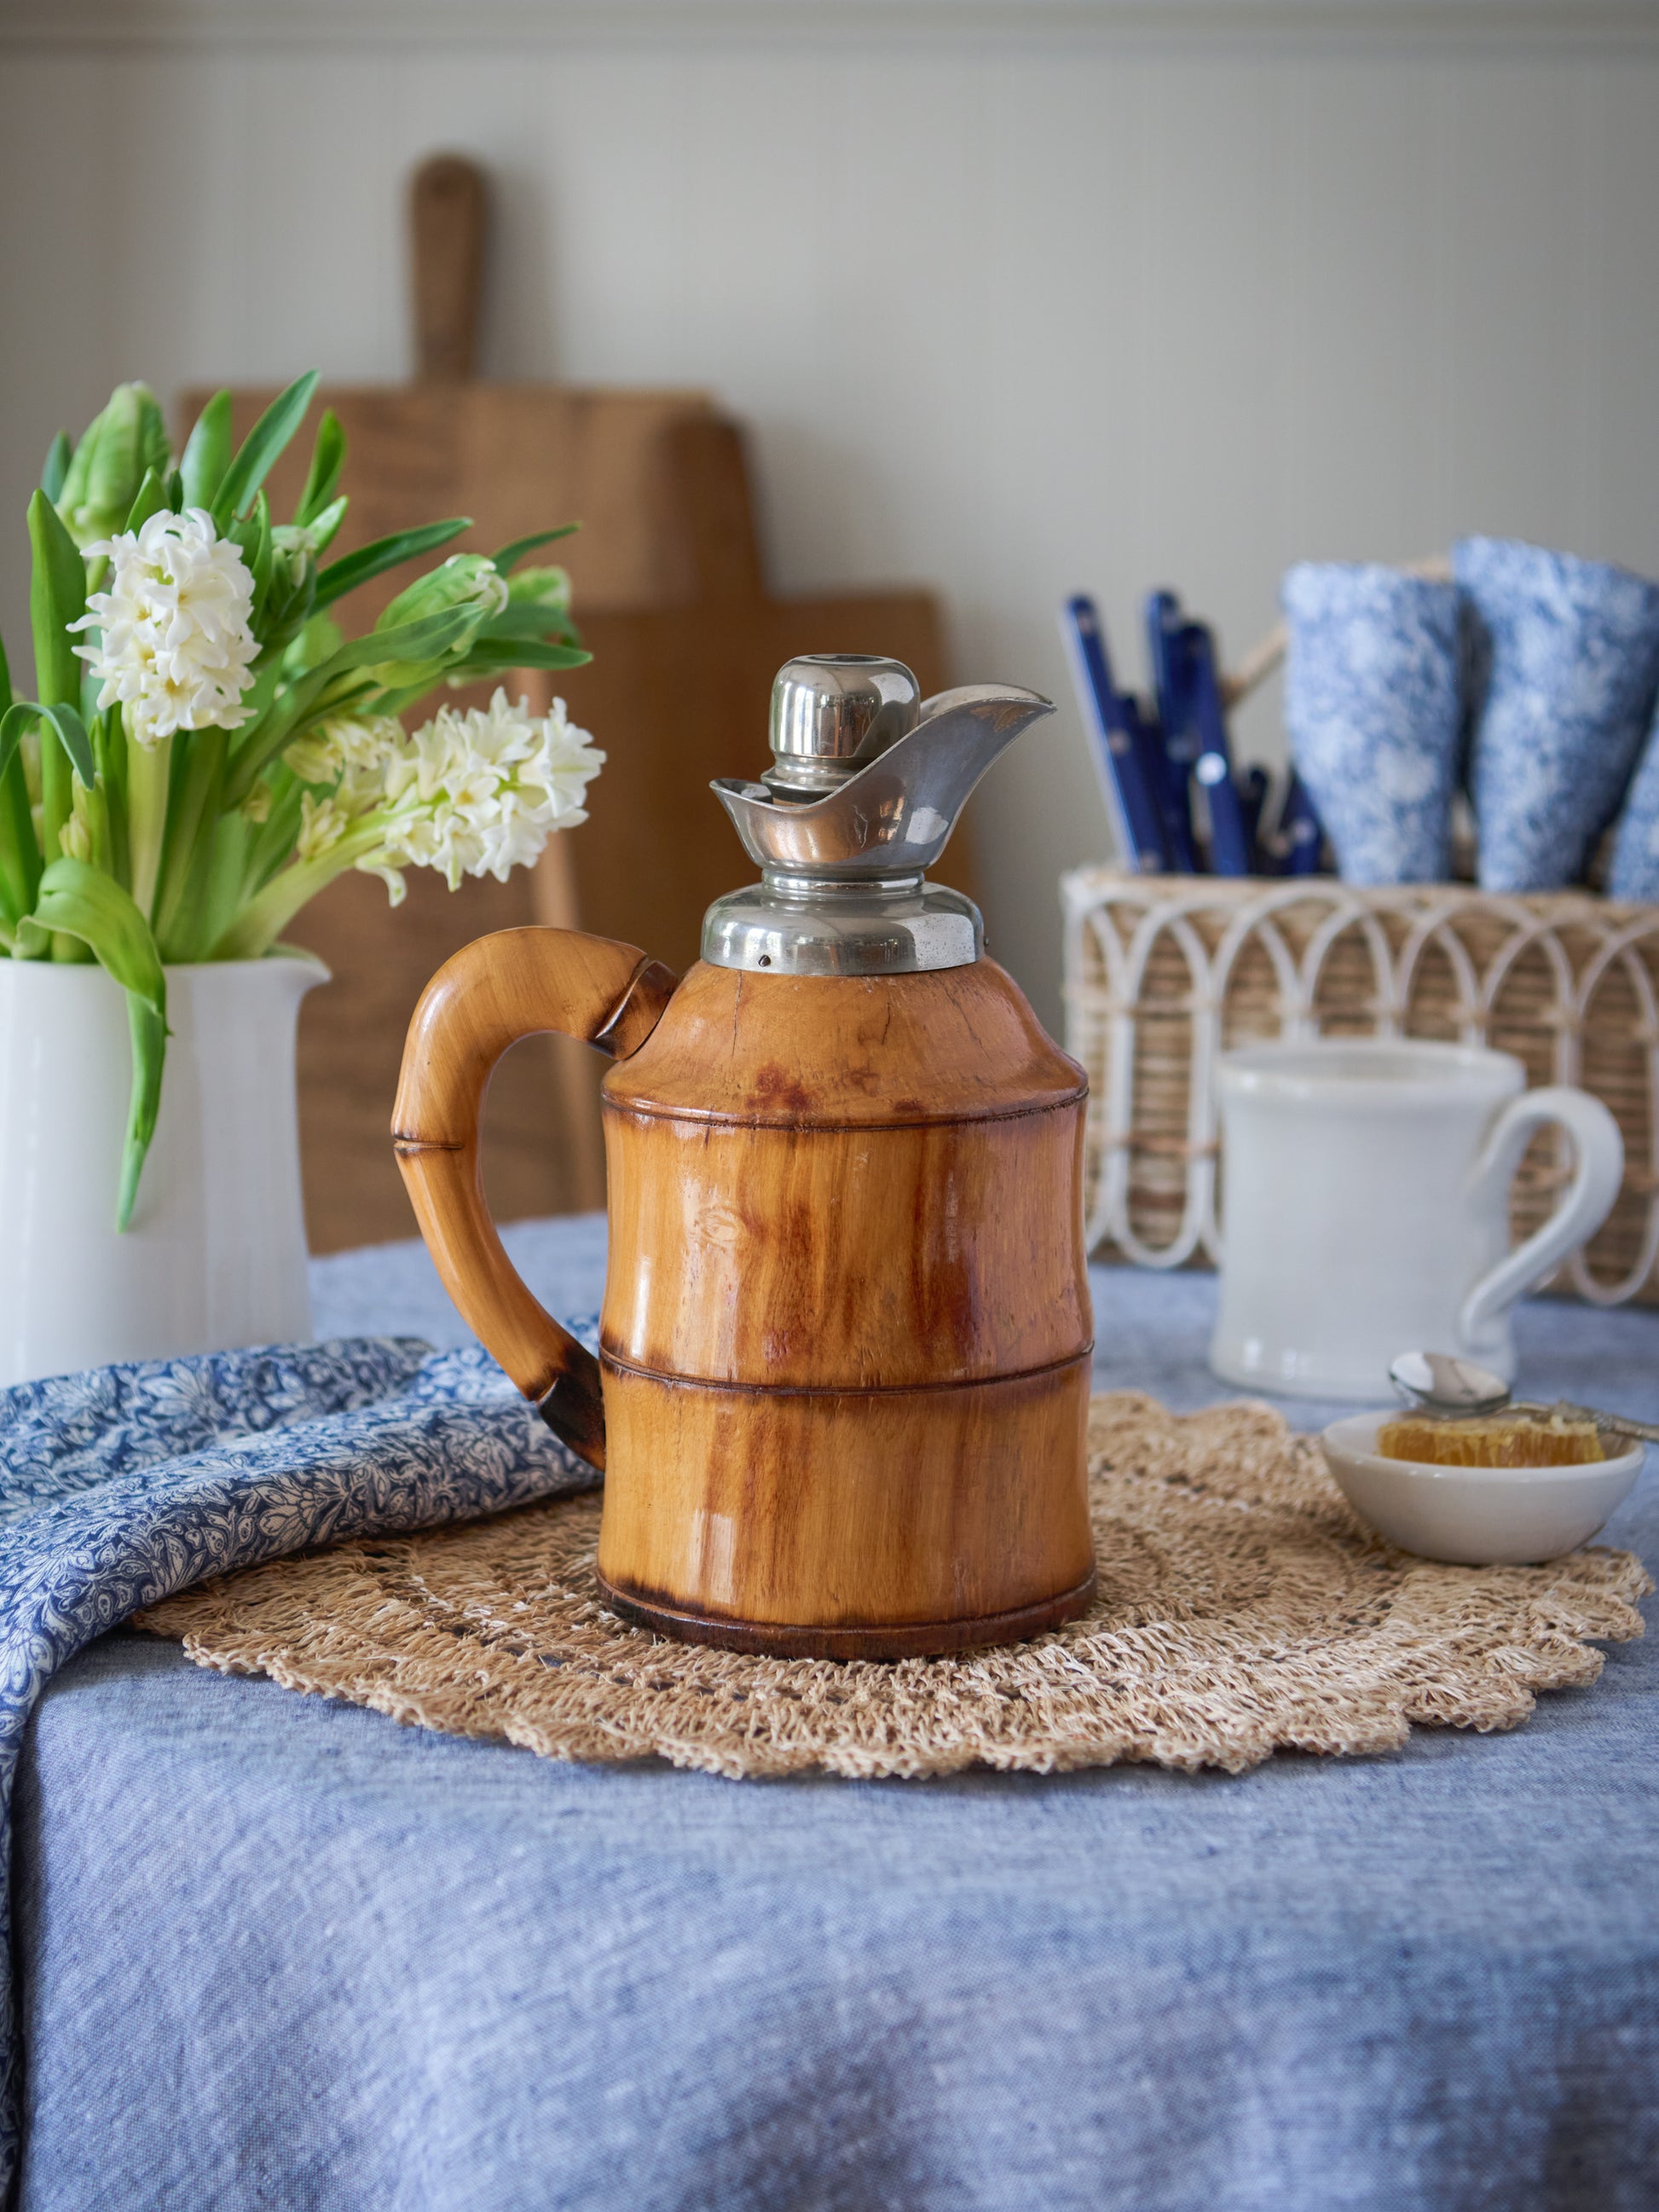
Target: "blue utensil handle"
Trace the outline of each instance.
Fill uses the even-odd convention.
[[[1261,836],[1261,826],[1267,798],[1271,790],[1271,781],[1265,769],[1259,764],[1252,764],[1239,779],[1240,802],[1251,851],[1251,872],[1263,874],[1272,872]]]
[[[1280,849],[1280,873],[1294,876],[1310,876],[1321,872],[1323,842],[1323,828],[1309,793],[1292,767],[1290,771],[1278,827],[1277,842]]]
[[[1080,594],[1069,599],[1060,614],[1060,629],[1080,706],[1094,740],[1093,753],[1103,793],[1124,857],[1140,872],[1161,872],[1170,865],[1158,803],[1147,779],[1133,721],[1113,684],[1103,628],[1092,599]]]
[[[1211,862],[1217,876],[1247,877],[1251,872],[1252,842],[1232,769],[1212,634],[1202,624],[1188,624],[1185,633],[1192,709],[1200,748],[1193,771],[1208,799],[1211,829]]]
[[[1156,710],[1157,756],[1154,774],[1163,812],[1164,840],[1176,867],[1185,872],[1199,872],[1201,864],[1192,820],[1189,781],[1199,748],[1193,728],[1184,639],[1185,628],[1177,596],[1165,589],[1149,593],[1144,609],[1148,655]]]

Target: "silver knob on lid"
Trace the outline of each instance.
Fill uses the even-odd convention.
[[[920,716],[921,689],[912,672],[901,662],[872,654],[801,655],[786,664],[775,680],[771,698],[770,743],[775,762],[762,781],[781,795],[811,797],[834,790],[915,727]]]
[[[974,684],[919,701],[914,676],[901,662],[871,656],[826,655],[798,658],[781,672],[773,693],[772,744],[775,763],[762,781],[720,777],[713,785],[763,879],[715,902],[705,915],[702,956],[712,965],[780,975],[869,976],[942,970],[972,963],[983,950],[978,910],[957,890],[925,882],[973,788],[1017,736],[1054,708],[1036,693],[1013,687]]]

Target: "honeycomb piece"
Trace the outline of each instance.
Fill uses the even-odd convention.
[[[1601,1461],[1605,1456],[1595,1422],[1586,1419],[1505,1412],[1489,1416],[1448,1419],[1408,1416],[1385,1422],[1378,1430],[1375,1449],[1386,1458],[1440,1465],[1522,1468],[1579,1464]]]

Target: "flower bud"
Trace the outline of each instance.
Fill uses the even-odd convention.
[[[281,525],[272,528],[273,569],[280,563],[283,580],[282,587],[292,595],[302,588],[307,565],[315,566],[319,548],[312,532],[296,526]]]
[[[518,569],[507,578],[507,594],[510,604],[532,605],[559,615],[568,615],[571,604],[571,582],[567,570],[561,567],[550,565]]]
[[[92,819],[93,796],[76,772],[73,778],[73,796],[70,813],[59,827],[59,851],[64,856],[85,862],[92,861],[95,856],[95,843]]]
[[[58,503],[58,512],[80,548],[123,531],[144,477],[151,470],[164,476],[172,465],[164,421],[153,393],[142,382],[118,385],[104,410],[86,429],[71,459]]]
[[[439,568],[419,579],[390,603],[374,626],[380,631],[415,622],[452,609],[476,606],[480,623],[505,606],[508,597],[508,581],[501,576],[487,556],[473,554],[453,555]]]

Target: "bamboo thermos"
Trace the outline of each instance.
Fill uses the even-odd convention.
[[[1023,690],[971,686],[921,702],[908,668],[870,656],[808,656],[784,667],[772,696],[772,765],[762,781],[714,783],[763,880],[715,902],[705,918],[702,958],[682,980],[631,945],[573,932],[526,927],[477,939],[438,971],[412,1018],[395,1112],[395,1146],[422,1232],[459,1310],[562,1439],[606,1474],[597,1579],[605,1602],[635,1622],[679,1638],[778,1655],[887,1659],[1023,1638],[1079,1613],[1094,1586],[1084,1451],[1092,1332],[1080,1223],[1085,1074],[1052,1044],[1013,981],[985,955],[979,913],[961,894],[924,881],[980,776],[1049,703]],[[477,1164],[478,1109],[493,1066],[517,1038],[553,1030],[584,1038],[616,1060],[603,1085],[611,1242],[599,1361],[544,1311],[510,1266],[483,1202]]]

